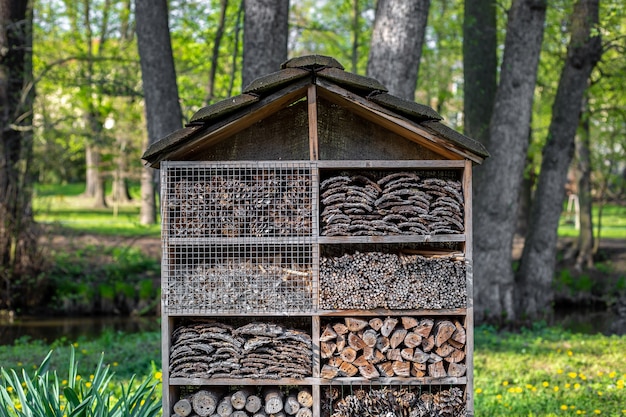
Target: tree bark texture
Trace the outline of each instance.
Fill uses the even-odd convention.
[[[512,244],[515,231],[520,187],[527,151],[533,98],[546,11],[546,0],[514,0],[509,13],[504,53],[499,84],[494,103],[494,109],[490,125],[490,156],[476,171],[477,184],[474,201],[474,240],[475,312],[477,321],[508,319],[515,319],[514,298],[514,276],[512,268]]]
[[[37,249],[36,237],[33,233],[32,200],[32,176],[30,171],[32,156],[32,109],[34,96],[32,66],[32,22],[33,16],[32,1],[0,0],[0,266],[0,309],[12,309],[17,307],[15,297],[19,295],[27,297],[27,294],[14,294],[16,279],[27,275],[33,276],[32,272],[39,263],[34,260]]]
[[[169,32],[167,0],[136,0],[135,4],[136,28],[138,47],[140,58],[145,104],[145,110],[148,134],[148,145],[180,128],[182,124],[182,116],[179,101],[174,63]],[[144,167],[141,183],[141,203],[140,224],[150,224],[156,222],[156,210],[155,193],[156,183],[158,179],[153,169]]]
[[[497,38],[496,3],[492,0],[465,0],[464,7],[463,40],[464,102],[464,133],[489,147],[489,124],[492,112],[497,86]]]
[[[575,266],[579,270],[593,267],[594,242],[593,229],[591,183],[591,174],[592,168],[591,163],[589,110],[585,99],[584,111],[578,136],[576,142],[577,167],[578,194],[580,210],[580,228],[578,242],[578,253]]]
[[[242,87],[246,87],[256,78],[280,70],[280,64],[287,60],[288,54],[288,30],[289,0],[244,0],[244,31],[242,81]]]
[[[556,258],[557,230],[563,202],[568,169],[574,154],[576,129],[579,123],[584,94],[591,72],[601,57],[602,49],[600,35],[594,36],[591,32],[598,22],[599,0],[579,0],[574,7],[571,26],[571,36],[566,59],[561,75],[553,107],[547,142],[543,150],[541,170],[532,207],[528,233],[520,265],[518,280],[519,308],[520,312],[531,318],[540,318],[548,312],[553,299],[552,282],[554,274]]]
[[[395,0],[379,0],[377,5],[376,14],[368,60],[367,75],[378,80],[388,88],[390,94],[413,101],[417,82],[422,48],[430,5],[430,0],[417,0],[413,1]]]

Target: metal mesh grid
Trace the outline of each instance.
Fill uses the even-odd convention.
[[[295,245],[260,243],[252,244],[233,244],[198,246],[192,245],[171,245],[168,254],[170,261],[164,273],[164,309],[169,313],[195,314],[236,312],[241,313],[302,312],[312,310],[312,294],[318,292],[313,287],[312,248],[310,244]]]
[[[171,162],[163,165],[167,172],[165,176],[167,182],[163,188],[167,223],[164,226],[164,233],[169,237],[277,237],[310,236],[312,232],[312,173],[310,165],[296,162],[267,164],[259,163],[209,163],[183,164]]]

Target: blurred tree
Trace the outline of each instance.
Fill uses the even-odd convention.
[[[514,0],[509,11],[503,60],[500,71],[500,81],[496,94],[489,132],[489,151],[491,155],[483,164],[475,170],[476,184],[474,196],[474,241],[475,313],[478,321],[486,320],[515,319],[514,276],[512,266],[512,248],[516,222],[520,185],[525,163],[537,69],[543,36],[546,8],[546,0]]]
[[[408,2],[401,0],[379,0],[376,9],[376,17],[372,34],[367,71],[367,75],[380,81],[386,86],[391,94],[409,100],[414,101],[420,62],[430,4],[430,0],[417,0]]]
[[[38,245],[34,227],[31,204],[33,180],[31,168],[33,143],[32,127],[33,113],[32,29],[33,15],[32,1],[8,0],[0,0],[0,308],[11,310],[20,306],[26,297],[19,287],[27,282],[23,277],[36,276],[41,260],[37,255]]]
[[[244,0],[244,16],[242,86],[244,88],[256,78],[280,70],[280,64],[287,60],[289,5],[289,0]]]
[[[556,263],[557,231],[564,200],[567,175],[574,154],[576,130],[579,124],[584,95],[592,70],[601,58],[602,48],[600,36],[595,34],[599,18],[599,0],[580,0],[576,3],[571,20],[571,37],[566,58],[553,105],[552,115],[547,142],[543,149],[541,170],[530,213],[529,230],[526,238],[517,279],[519,308],[519,313],[534,319],[545,318],[550,309],[553,300],[552,283]]]
[[[169,31],[167,0],[136,0],[135,5],[138,46],[141,65],[148,136],[148,145],[153,143],[181,127],[182,123],[182,116],[178,98],[178,91]],[[158,179],[154,169],[145,167],[142,176],[142,188],[140,224],[152,224],[156,222],[156,205],[155,190]]]

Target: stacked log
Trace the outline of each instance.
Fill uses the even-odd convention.
[[[172,345],[170,351],[170,362],[169,366],[171,378],[256,378],[268,379],[293,378],[301,379],[311,375],[312,348],[310,336],[302,331],[291,329],[272,323],[255,322],[236,328],[226,324],[215,322],[208,322],[180,326],[172,334]]]
[[[325,401],[332,404],[332,410],[324,409],[323,417],[353,417],[386,416],[429,417],[465,417],[466,411],[463,399],[463,391],[457,387],[452,387],[448,389],[442,389],[435,393],[405,388],[383,387],[379,389],[357,389],[349,395],[340,398],[336,388],[329,388],[324,391]]]
[[[466,267],[463,261],[450,258],[440,258],[377,252],[355,252],[337,256],[320,256],[320,309],[359,309],[366,310],[378,308],[395,309],[430,309],[463,308],[467,302],[466,277]]]
[[[173,405],[173,417],[263,417],[284,415],[302,417],[312,417],[312,397],[309,388],[302,387],[288,391],[286,395],[276,387],[268,387],[260,391],[253,387],[248,386],[238,390],[225,393],[221,389],[216,387],[203,389],[191,394],[184,396]]]
[[[333,176],[321,182],[320,187],[321,209],[321,235],[326,236],[366,236],[459,234],[464,232],[464,205],[461,182],[453,179],[421,178],[416,172],[394,172],[375,180],[373,173],[357,173],[350,175],[342,174]]]
[[[310,266],[294,265],[281,262],[282,256],[272,258],[246,259],[236,259],[214,264],[204,264],[184,269],[180,274],[180,278],[168,280],[168,286],[165,292],[166,298],[166,307],[171,310],[180,309],[188,310],[195,309],[218,312],[229,311],[267,312],[272,311],[309,311],[312,305],[312,294],[311,290],[312,274]]]
[[[320,337],[320,355],[322,359],[321,378],[332,379],[339,377],[363,377],[368,379],[396,377],[461,377],[466,374],[465,355],[466,332],[461,322],[455,319],[406,316],[368,319],[347,317],[342,321],[328,322],[323,328]]]
[[[171,221],[170,232],[173,237],[232,237],[311,236],[311,184],[308,172],[296,170],[286,173],[274,170],[247,172],[243,169],[234,173],[206,172],[207,180],[193,180],[183,179],[173,184],[173,190],[168,194],[167,207]]]

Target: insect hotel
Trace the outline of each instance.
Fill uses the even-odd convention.
[[[278,71],[253,81],[241,94],[198,110],[187,125],[151,146],[143,156],[149,167],[160,168],[163,254],[162,269],[163,411],[165,416],[239,417],[291,416],[304,417],[395,416],[473,416],[472,205],[472,166],[489,155],[481,144],[447,127],[432,108],[390,95],[379,81],[347,72],[335,59],[322,56],[305,56],[286,61]]]

